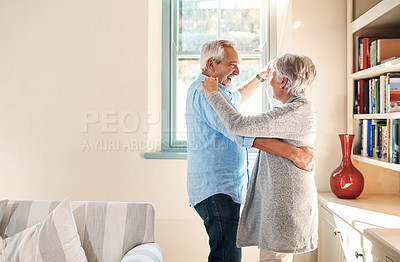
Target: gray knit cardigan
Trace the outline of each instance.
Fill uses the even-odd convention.
[[[299,169],[290,160],[259,150],[251,177],[244,207],[240,219],[237,240],[237,247],[252,246],[257,246],[262,249],[282,253],[300,253],[312,251],[317,248],[318,238],[318,224],[317,193],[314,178],[314,172],[309,172]],[[253,137],[271,137],[278,138],[297,147],[304,146],[312,146],[315,139],[317,126],[317,118],[311,101],[304,96],[294,96],[284,105],[267,112],[252,116],[246,116],[242,115],[226,101],[220,92],[212,92],[208,97],[208,101],[217,113],[226,127],[232,132],[239,135]]]

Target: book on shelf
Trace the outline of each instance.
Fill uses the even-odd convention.
[[[359,64],[358,66],[359,70],[363,70],[368,68],[371,67],[371,63],[370,59],[371,55],[371,43],[379,38],[364,37],[360,37],[358,43],[358,51],[359,57],[358,62],[359,60]]]
[[[358,71],[364,70],[363,69],[363,52],[362,54],[363,50],[363,37],[359,37],[358,40],[358,47],[357,51],[358,55],[358,64],[357,62],[358,67]]]
[[[400,112],[400,72],[390,72],[371,79],[362,79],[354,81],[354,114],[382,114],[396,112]]]
[[[355,82],[354,85],[354,105],[353,114],[359,114],[360,112],[360,101],[359,97],[360,91],[360,87],[359,83]]]
[[[367,121],[367,128],[366,145],[366,156],[371,157],[372,157],[372,146],[373,148],[372,141],[372,120],[370,119],[368,120]]]
[[[369,156],[376,158],[376,154],[377,140],[376,130],[377,130],[376,126],[376,122],[375,121],[371,121],[373,122],[371,126],[371,131],[370,152]]]
[[[375,97],[374,87],[372,83],[372,79],[371,78],[368,82],[368,86],[369,92],[368,91],[369,96],[369,100],[370,100],[368,112],[371,114],[374,114],[375,102],[374,95]]]
[[[354,114],[368,114],[369,110],[369,95],[363,95],[366,94],[370,94],[369,90],[369,86],[366,80],[362,79],[360,80],[356,80],[354,83]]]
[[[396,59],[400,58],[400,56],[393,56],[393,57],[386,59],[380,62],[380,64],[384,64],[384,63],[392,61]]]
[[[358,99],[359,97],[360,101],[359,100],[360,107],[360,112],[358,113],[363,114],[364,114],[365,110],[364,109],[364,84],[365,80],[364,79],[360,79],[362,80],[359,80],[360,91]]]
[[[390,134],[390,151],[391,153],[390,158],[390,162],[393,163],[399,163],[399,121],[398,119],[394,119],[390,121],[390,129],[391,127]]]
[[[389,101],[389,112],[396,112],[400,111],[400,73],[388,73],[387,76],[387,81],[388,89],[387,87],[388,93]]]
[[[400,163],[399,150],[400,133],[399,128],[399,119],[389,120],[378,120],[364,119],[360,121],[360,155],[365,157],[369,157],[386,161],[393,163]]]
[[[373,41],[372,40],[370,47],[370,54],[369,59],[370,63],[369,63],[371,68],[372,67],[376,66],[377,61],[376,50],[377,40]]]
[[[386,87],[387,89],[386,80],[387,76],[385,75],[381,75],[379,78],[379,83],[380,101],[380,105],[382,106],[380,110],[380,113],[384,113],[388,111],[387,106],[387,102],[386,104],[387,98],[387,92]]]
[[[388,132],[386,124],[385,123],[382,127],[381,125],[381,133],[380,135],[382,140],[381,149],[381,159],[386,160],[387,162],[388,150]]]
[[[400,57],[400,38],[371,37],[358,37],[358,71],[366,69],[380,64]]]
[[[382,122],[377,122],[376,125],[375,138],[376,136],[375,143],[376,147],[375,148],[376,155],[374,156],[380,159],[386,158],[387,157],[387,153],[384,158],[383,155],[384,148],[383,141],[384,141],[382,133],[383,131],[383,127],[386,127],[386,122],[380,121]]]
[[[368,155],[368,145],[367,141],[368,137],[368,125],[370,120],[363,119],[365,120],[361,120],[362,124],[361,129],[360,127],[361,133],[360,140],[361,152],[361,156],[367,157]]]
[[[363,84],[364,96],[364,114],[368,114],[370,113],[369,108],[370,108],[369,104],[370,100],[369,91],[369,82],[365,80],[364,80]]]
[[[374,78],[372,79],[371,79],[369,84],[371,88],[371,107],[370,112],[374,114],[382,113],[380,111],[380,109],[381,107],[379,103],[380,101],[379,95],[380,93],[378,84],[379,80],[379,79]]]
[[[363,135],[362,137],[363,131],[364,133],[363,126],[364,120],[360,120],[359,123],[359,151],[361,156],[364,156],[363,151],[364,153],[363,148]]]
[[[377,64],[379,64],[386,60],[391,58],[400,56],[400,38],[389,38],[385,39],[380,39],[376,40],[376,58]]]

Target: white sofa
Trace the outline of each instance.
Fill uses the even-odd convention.
[[[73,215],[80,241],[86,257],[89,262],[122,262],[136,261],[163,262],[163,255],[161,249],[155,242],[155,207],[150,203],[116,202],[94,202],[72,201],[68,203]],[[60,201],[30,201],[2,200],[0,203],[0,235],[4,238],[11,237],[16,234],[41,222],[53,211]]]

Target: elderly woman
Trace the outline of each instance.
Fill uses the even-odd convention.
[[[317,248],[318,237],[317,232],[317,195],[313,173],[299,169],[290,160],[259,150],[252,174],[245,204],[240,218],[237,241],[238,247],[251,246],[257,245],[261,250],[260,261],[292,261],[293,253],[302,253],[311,251]],[[297,147],[304,146],[312,146],[316,135],[317,118],[311,102],[304,93],[314,80],[316,73],[315,67],[311,60],[305,56],[287,54],[275,59],[270,65],[268,81],[273,91],[274,98],[282,102],[283,106],[277,107],[270,111],[252,116],[244,116],[239,113],[229,104],[218,90],[218,80],[214,78],[205,79],[202,83],[204,90],[208,96],[207,100],[215,110],[227,128],[233,133],[244,136],[263,137],[271,137],[278,138]]]

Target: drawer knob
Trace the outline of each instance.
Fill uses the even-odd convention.
[[[358,252],[355,252],[355,256],[356,258],[363,257],[363,254],[359,254]]]
[[[341,232],[335,229],[333,233],[336,235],[340,234]]]

